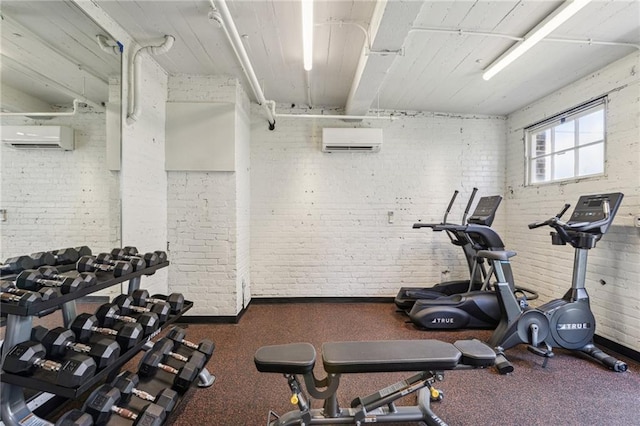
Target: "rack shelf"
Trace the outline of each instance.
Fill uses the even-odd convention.
[[[39,313],[61,305],[100,290],[107,288],[125,281],[134,279],[145,275],[149,275],[157,270],[165,267],[169,265],[168,261],[131,273],[121,277],[113,277],[113,273],[103,272],[96,272],[99,281],[96,285],[84,288],[75,292],[61,295],[53,299],[32,304],[26,308],[8,303],[2,303],[2,309],[3,315],[34,316],[38,316]]]
[[[193,302],[189,301],[185,301],[184,307],[179,313],[170,316],[160,329],[145,338],[135,346],[122,354],[115,363],[97,372],[97,374],[78,388],[70,388],[59,386],[46,379],[52,377],[52,373],[40,370],[35,371],[32,376],[25,376],[7,373],[3,373],[0,379],[3,382],[54,394],[71,399],[77,398],[95,385],[103,380],[111,373],[120,369],[120,367],[141,351],[146,343],[179,318],[193,306]]]

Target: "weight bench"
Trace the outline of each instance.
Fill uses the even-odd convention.
[[[258,371],[268,373],[279,373],[284,375],[292,392],[291,402],[299,408],[280,416],[270,411],[267,422],[269,426],[330,424],[350,424],[422,421],[429,425],[439,426],[446,425],[430,408],[430,400],[440,400],[442,396],[432,384],[443,379],[442,370],[481,368],[492,366],[495,361],[495,352],[479,340],[460,340],[453,344],[435,340],[398,340],[393,341],[336,342],[326,343],[322,345],[322,361],[327,376],[322,379],[316,378],[313,372],[316,361],[316,351],[310,343],[297,343],[260,347],[253,358]],[[411,372],[420,372],[367,396],[354,398],[350,408],[341,408],[338,404],[337,392],[341,375],[353,373]],[[307,391],[312,398],[324,400],[323,409],[312,409],[296,376],[301,374]],[[395,400],[418,391],[418,404],[414,406],[395,406]]]

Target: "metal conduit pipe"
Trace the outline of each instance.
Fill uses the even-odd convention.
[[[73,99],[73,107],[72,111],[64,112],[4,112],[0,112],[0,116],[25,116],[31,118],[36,118],[49,119],[55,117],[73,116],[77,113],[78,109],[78,105],[80,101],[77,99]]]
[[[267,115],[270,130],[275,130],[275,119],[268,105],[268,103],[260,86],[245,48],[230,13],[225,0],[209,0],[213,10],[214,19],[221,24],[250,85],[258,104],[263,107]]]
[[[327,119],[357,120],[386,120],[393,121],[399,118],[391,115],[379,116],[381,115],[374,116],[370,116],[366,115],[362,116],[352,115],[326,114],[304,114],[276,113],[275,108],[275,101],[267,101],[270,105],[271,110],[273,117],[300,118]]]
[[[129,68],[130,84],[130,99],[127,119],[127,123],[130,124],[138,120],[141,113],[141,109],[139,101],[140,97],[141,55],[139,55],[142,51],[146,51],[153,55],[160,55],[168,52],[171,48],[175,40],[175,37],[171,35],[165,35],[165,39],[163,43],[158,46],[149,45],[138,48],[135,52]]]
[[[454,34],[458,35],[491,37],[504,38],[516,41],[523,41],[525,37],[516,36],[505,34],[486,32],[457,29],[450,29],[426,27],[414,27],[409,31],[429,32],[433,33]],[[626,42],[617,42],[601,41],[589,39],[550,38],[549,36],[540,41],[573,43],[578,44],[603,45],[629,47],[640,49],[640,45],[638,44]]]
[[[113,54],[117,56],[120,52],[120,48],[119,45],[112,46],[107,43],[107,37],[104,36],[99,34],[96,37],[99,47],[104,51],[108,53]]]

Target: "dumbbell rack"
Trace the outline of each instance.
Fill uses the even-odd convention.
[[[134,347],[122,354],[114,364],[98,371],[93,378],[77,388],[70,388],[59,386],[45,379],[52,373],[40,370],[35,371],[32,376],[28,377],[3,372],[0,378],[2,389],[0,397],[1,419],[5,426],[40,425],[38,426],[52,425],[48,421],[40,419],[30,410],[26,403],[23,390],[25,388],[46,392],[65,398],[75,399],[100,382],[113,376],[121,366],[137,354],[147,343],[167,326],[174,322],[193,306],[193,302],[185,301],[183,309],[178,313],[170,316],[158,331],[146,337]],[[139,288],[141,278],[169,265],[168,261],[117,278],[107,272],[97,272],[98,281],[96,285],[25,307],[2,303],[3,315],[7,315],[5,338],[2,351],[3,360],[13,346],[21,342],[30,340],[33,317],[44,311],[49,311],[60,306],[66,327],[76,318],[76,300],[84,296],[129,280],[128,291],[131,292]]]

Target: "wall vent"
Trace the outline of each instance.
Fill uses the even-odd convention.
[[[322,151],[331,153],[334,152],[378,152],[381,148],[383,138],[382,129],[374,128],[323,128],[322,145]]]
[[[57,126],[2,126],[0,129],[2,143],[6,144],[15,149],[49,149],[70,150],[74,150],[74,131],[71,127]]]

